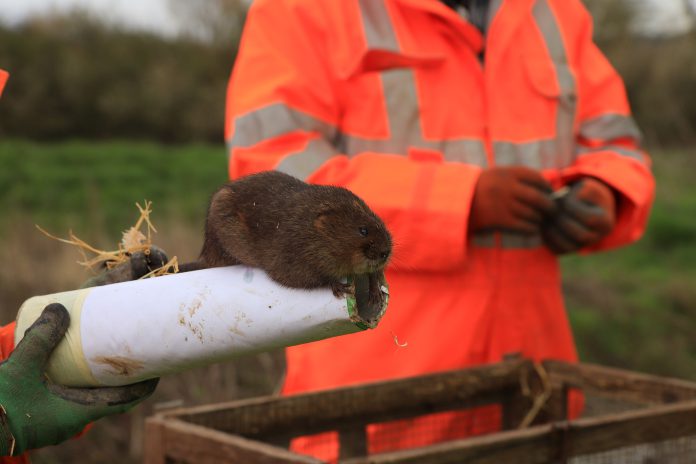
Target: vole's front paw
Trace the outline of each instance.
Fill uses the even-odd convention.
[[[355,293],[355,288],[353,284],[351,284],[340,282],[333,282],[331,285],[332,293],[338,298],[342,298],[347,295]]]

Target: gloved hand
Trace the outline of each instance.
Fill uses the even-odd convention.
[[[115,267],[87,280],[80,288],[92,287],[127,281],[136,280],[147,274],[153,270],[163,266],[168,262],[168,258],[164,250],[152,245],[147,253],[140,251],[132,254],[129,260]]]
[[[611,188],[599,180],[587,177],[571,185],[568,193],[557,201],[558,205],[558,212],[545,224],[542,234],[545,243],[554,253],[561,254],[575,251],[598,242],[612,231],[616,218],[616,199]]]
[[[7,360],[0,365],[0,452],[0,456],[18,455],[27,450],[60,443],[82,431],[87,424],[105,416],[124,412],[145,399],[155,390],[158,378],[123,387],[87,388],[72,388],[51,384],[44,376],[45,365],[53,350],[63,337],[69,325],[69,314],[63,305],[55,303],[46,307],[40,317],[27,331],[24,337]]]
[[[541,175],[538,171],[522,166],[512,166],[510,167],[495,167],[483,171],[476,185],[472,202],[469,223],[470,230],[475,232],[490,229],[502,229],[527,234],[539,233],[541,224],[545,217],[555,212],[555,205],[551,198],[552,187]]]

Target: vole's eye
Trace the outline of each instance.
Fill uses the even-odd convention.
[[[368,228],[366,227],[360,227],[359,230],[360,234],[364,237],[366,237],[368,234]]]

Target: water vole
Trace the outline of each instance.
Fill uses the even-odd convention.
[[[392,247],[391,236],[381,219],[357,196],[345,188],[308,184],[279,171],[267,171],[238,179],[223,186],[212,195],[207,215],[204,244],[199,259],[201,267],[214,267],[242,264],[263,269],[272,279],[285,286],[305,289],[330,286],[337,297],[351,290],[343,281],[349,275],[370,274],[370,298],[379,298],[379,275],[390,257]]]

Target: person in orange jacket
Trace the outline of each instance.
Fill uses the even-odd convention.
[[[251,6],[228,87],[226,121],[230,179],[273,168],[313,183],[342,185],[363,198],[384,220],[394,236],[395,253],[387,272],[391,298],[386,316],[375,330],[286,349],[288,367],[282,393],[288,394],[427,373],[498,361],[507,353],[518,352],[536,360],[548,358],[578,360],[562,297],[558,253],[601,251],[630,243],[642,235],[655,193],[648,155],[640,147],[640,133],[632,119],[622,80],[592,40],[592,20],[579,0],[360,0],[333,2],[314,0],[256,0]],[[472,430],[452,431],[462,418],[451,414],[369,427],[369,452],[421,445],[476,432]],[[335,457],[336,447],[320,453],[316,439],[295,440],[294,449],[326,458]],[[416,437],[407,432],[427,423],[429,428]]]

